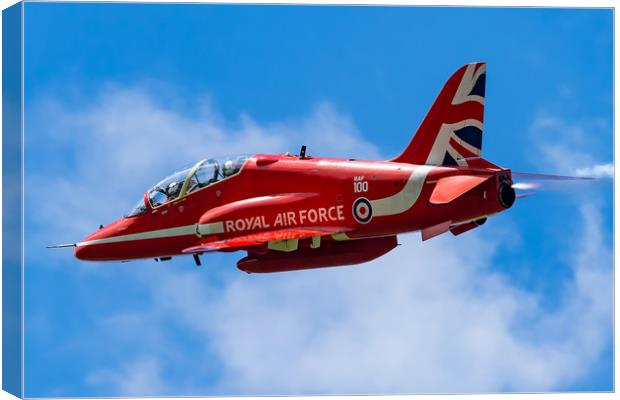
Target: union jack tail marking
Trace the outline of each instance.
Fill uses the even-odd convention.
[[[455,72],[446,83],[407,147],[402,154],[390,161],[416,164],[437,165],[455,165],[468,166],[468,159],[481,157],[485,89],[486,77],[486,64],[482,62],[466,64]]]

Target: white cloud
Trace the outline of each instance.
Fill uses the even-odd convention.
[[[530,132],[534,145],[529,153],[533,161],[544,170],[551,169],[552,172],[570,175],[600,177],[613,177],[613,163],[601,163],[597,155],[607,150],[611,136],[612,129],[604,118],[585,121],[572,121],[545,113],[539,113],[534,119],[530,127]]]
[[[45,234],[40,239],[41,245],[78,240],[101,224],[106,224],[128,212],[146,190],[158,181],[176,170],[204,158],[247,153],[297,152],[302,144],[307,144],[309,155],[376,159],[381,158],[377,147],[364,139],[349,117],[339,112],[333,104],[326,102],[316,104],[308,115],[282,122],[259,123],[247,114],[240,115],[238,121],[227,121],[215,110],[206,96],[195,104],[186,105],[191,111],[180,111],[174,107],[181,101],[171,96],[163,103],[145,88],[123,88],[110,85],[89,101],[77,106],[52,98],[43,99],[34,104],[31,113],[38,116],[29,127],[26,144],[37,163],[27,163],[27,192],[26,205],[30,206],[32,222],[46,227]],[[63,158],[49,157],[61,153]]]
[[[88,374],[86,379],[88,383],[98,387],[106,393],[110,393],[113,395],[130,397],[142,395],[146,393],[163,393],[166,389],[161,376],[161,368],[157,359],[151,356],[144,356],[127,364],[119,371],[104,369],[94,371]]]
[[[220,296],[206,296],[208,289],[193,276],[162,276],[151,282],[154,301],[170,315],[174,309],[180,321],[193,329],[218,354],[223,367],[219,390],[225,393],[265,394],[324,393],[411,393],[513,391],[547,391],[559,388],[582,377],[598,358],[611,338],[611,254],[602,241],[600,216],[595,208],[582,207],[584,229],[573,241],[582,245],[571,257],[570,265],[575,279],[566,283],[560,306],[551,310],[544,307],[538,295],[515,287],[498,272],[496,253],[502,250],[491,235],[470,234],[459,238],[442,237],[422,244],[416,235],[403,236],[400,247],[381,259],[361,266],[270,275],[240,275],[226,284]]]
[[[614,174],[614,167],[612,163],[605,164],[600,164],[588,167],[579,168],[574,172],[578,176],[584,177],[601,178],[613,178]]]
[[[86,343],[116,332],[112,340],[128,353],[108,366],[86,373],[86,382],[99,390],[106,385],[113,393],[132,395],[232,393],[256,394],[478,392],[506,390],[527,391],[553,390],[577,381],[588,372],[611,338],[611,252],[605,245],[598,209],[586,205],[581,211],[583,229],[569,242],[580,244],[567,262],[573,276],[563,284],[561,303],[551,308],[543,304],[544,295],[519,288],[500,273],[502,251],[520,240],[518,235],[501,229],[501,217],[492,225],[456,238],[443,236],[422,244],[416,234],[401,237],[403,245],[381,259],[360,266],[269,275],[232,274],[217,283],[210,283],[209,268],[232,268],[231,264],[209,265],[202,275],[165,268],[139,268],[140,263],[131,264],[132,271],[142,271],[136,283],[149,288],[149,297],[138,313],[109,314],[98,323],[96,335],[88,329],[76,334]],[[312,154],[362,158],[381,158],[377,148],[363,139],[352,121],[327,102],[317,105],[308,116],[285,122],[261,123],[244,114],[235,122],[227,121],[205,100],[194,114],[161,104],[146,90],[110,87],[82,108],[74,109],[59,101],[41,102],[39,112],[49,122],[41,134],[46,143],[31,146],[65,149],[70,162],[50,160],[49,168],[30,170],[29,183],[33,198],[47,200],[32,208],[32,218],[46,229],[37,240],[83,234],[123,213],[148,186],[177,167],[208,156],[236,152],[296,151],[300,143],[308,144]],[[215,387],[203,384],[205,369],[188,367],[187,359],[218,362]],[[163,380],[163,369],[183,371],[187,381],[182,383]],[[178,341],[187,338],[201,344],[182,356]],[[169,336],[158,328],[164,326],[184,334]],[[68,174],[65,164],[75,164]],[[191,393],[178,385],[192,386]],[[583,165],[593,165],[585,156]],[[549,150],[552,155],[563,151]]]

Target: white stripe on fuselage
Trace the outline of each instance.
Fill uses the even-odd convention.
[[[353,169],[371,169],[383,171],[398,171],[411,168],[413,171],[409,177],[407,182],[401,191],[391,196],[370,201],[372,208],[373,217],[378,216],[388,216],[402,213],[410,209],[418,199],[422,190],[427,175],[434,166],[430,165],[416,165],[387,162],[330,160],[322,160],[318,162],[318,166],[342,168],[350,170]]]
[[[197,227],[196,224],[164,229],[143,232],[125,235],[115,236],[105,238],[89,240],[77,243],[76,246],[83,246],[101,244],[153,239],[165,238],[181,236],[196,235],[197,231]],[[223,232],[223,222],[216,222],[218,223],[204,224],[199,225],[201,234],[215,234]]]
[[[416,166],[411,174],[402,190],[391,196],[370,201],[372,208],[373,217],[380,216],[388,216],[402,213],[410,209],[418,199],[421,193],[427,175],[434,166],[421,165],[423,166]]]
[[[418,199],[422,190],[427,175],[434,166],[430,166],[422,165],[420,166],[415,166],[405,185],[402,190],[395,194],[384,198],[370,201],[373,209],[373,216],[388,216],[402,213],[410,209]],[[205,224],[195,224],[163,229],[109,237],[105,238],[89,240],[77,243],[77,247],[92,245],[154,239],[194,235],[200,234],[202,236],[218,234],[224,232],[223,222],[217,222]],[[388,170],[400,169],[400,168],[390,165],[383,169]],[[323,165],[329,164],[323,161]],[[363,167],[367,168],[368,164]]]

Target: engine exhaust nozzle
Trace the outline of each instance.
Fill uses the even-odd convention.
[[[516,198],[516,194],[514,189],[508,183],[502,182],[499,187],[498,192],[498,199],[501,205],[505,208],[510,208],[514,203]]]

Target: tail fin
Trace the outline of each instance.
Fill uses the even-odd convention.
[[[446,83],[407,147],[400,155],[390,161],[426,165],[468,165],[467,158],[480,158],[481,152],[485,88],[486,70],[486,64],[482,62],[466,64],[453,74]]]

